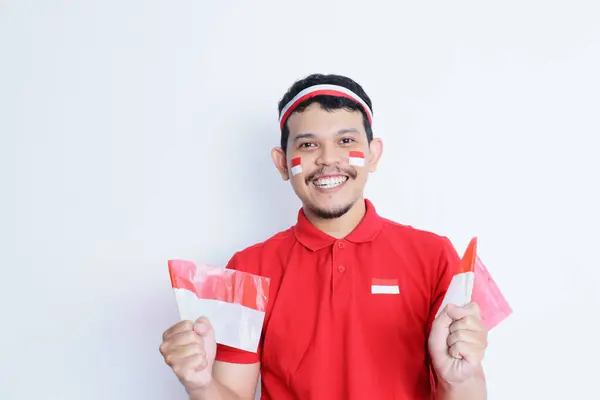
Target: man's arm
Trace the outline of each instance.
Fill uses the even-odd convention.
[[[435,399],[438,400],[487,400],[487,393],[485,375],[481,366],[474,377],[467,381],[461,383],[455,386],[450,385],[443,381],[440,381],[439,384]]]
[[[215,361],[212,372],[212,379],[209,385],[204,388],[189,393],[190,400],[253,400],[257,389],[260,367],[260,363],[246,364],[238,364]]]
[[[437,378],[435,386],[436,400],[487,400],[486,378],[481,364],[487,343],[487,333],[484,328],[478,306],[474,304],[469,304],[463,307],[451,307],[447,305],[439,315],[435,314],[441,306],[454,276],[460,265],[461,259],[449,239],[444,238],[440,255],[437,263],[436,284],[433,288],[434,294],[427,329],[429,337],[428,343],[433,369]]]

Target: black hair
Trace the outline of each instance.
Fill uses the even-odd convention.
[[[332,74],[312,74],[294,83],[280,101],[278,106],[279,114],[289,101],[290,101],[300,92],[305,89],[314,85],[326,84],[342,86],[350,90],[360,97],[368,106],[372,114],[373,111],[371,100],[362,87],[356,82],[348,77]],[[310,104],[317,103],[325,110],[345,109],[351,111],[360,111],[363,116],[363,124],[366,132],[367,140],[370,143],[373,137],[372,127],[366,112],[361,104],[348,98],[325,95],[319,95],[305,100],[296,107],[293,112],[303,112]],[[286,120],[281,131],[281,147],[286,153],[289,132]]]

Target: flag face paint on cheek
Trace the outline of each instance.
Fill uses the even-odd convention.
[[[365,165],[365,160],[364,153],[360,151],[350,151],[349,158],[349,165],[354,166],[361,166],[361,167]]]
[[[292,165],[291,172],[292,176],[294,176],[298,174],[303,172],[301,164],[301,159],[300,157],[296,157],[291,160],[291,167]]]

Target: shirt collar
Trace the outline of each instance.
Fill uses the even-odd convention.
[[[325,233],[314,226],[307,218],[302,207],[299,209],[297,223],[294,227],[295,238],[303,245],[311,250],[315,251],[331,245],[340,239],[338,239]],[[360,243],[372,241],[380,231],[382,224],[382,219],[377,213],[372,203],[367,199],[365,199],[366,212],[363,218],[356,228],[342,240],[344,240],[355,243]]]

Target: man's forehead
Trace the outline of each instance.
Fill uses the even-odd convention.
[[[358,133],[364,132],[363,119],[363,114],[359,111],[352,111],[345,109],[325,110],[315,103],[311,105],[301,112],[294,112],[289,118],[287,122],[291,136],[301,134],[311,133],[316,135],[321,134]]]

